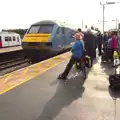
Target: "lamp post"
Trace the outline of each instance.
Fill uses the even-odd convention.
[[[116,22],[116,28],[117,30],[118,26],[119,21],[116,16],[116,20],[111,20]]]
[[[83,19],[82,21],[82,29],[83,27]]]
[[[105,9],[105,5],[109,5],[113,4],[120,3],[120,2],[107,2],[103,4],[100,2],[100,6],[101,4],[103,8],[103,34],[104,32],[104,22],[105,18],[104,13]]]
[[[116,16],[116,20],[111,20],[116,22],[116,28],[118,35],[119,33],[119,29],[118,25],[119,21]]]

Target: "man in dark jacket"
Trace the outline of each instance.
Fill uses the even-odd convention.
[[[101,54],[102,42],[102,37],[101,32],[99,32],[97,38],[97,45],[99,53],[99,57]]]
[[[103,42],[106,42],[108,39],[107,33],[105,32],[103,36]]]
[[[97,48],[96,43],[96,36],[90,31],[88,31],[84,33],[84,34],[85,48],[87,52],[87,53],[91,58],[92,59],[96,58],[96,46]]]
[[[108,40],[108,36],[106,32],[104,32],[103,37],[103,48],[105,48],[105,44]]]

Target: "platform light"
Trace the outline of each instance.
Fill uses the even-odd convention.
[[[104,15],[105,5],[110,5],[120,3],[120,2],[107,2],[103,4],[100,2],[100,6],[101,4],[103,8],[103,34],[104,32],[104,20],[105,16]]]
[[[106,2],[106,4],[115,4],[117,2]]]

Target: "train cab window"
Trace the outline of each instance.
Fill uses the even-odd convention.
[[[15,37],[13,37],[13,41],[15,41]]]
[[[62,34],[66,34],[65,33],[64,27],[61,27],[62,32],[61,30]]]
[[[61,33],[61,29],[60,26],[57,30],[57,34],[60,34]]]
[[[11,41],[11,37],[9,37],[9,41]]]
[[[39,33],[52,33],[53,25],[41,25],[39,31]]]
[[[8,41],[8,37],[5,37],[5,41]]]
[[[40,26],[38,25],[33,25],[35,26],[31,26],[30,30],[27,32],[30,34],[38,33],[38,32],[40,28]]]

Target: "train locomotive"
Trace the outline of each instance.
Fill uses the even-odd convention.
[[[73,40],[72,36],[77,30],[78,29],[70,25],[63,23],[61,23],[57,21],[48,20],[44,20],[39,22],[38,22],[31,25],[30,27],[27,31],[22,41],[22,47],[24,51],[26,56],[32,60],[37,60],[41,58],[42,57],[48,57],[56,55],[63,52],[71,49],[72,45],[73,42],[74,44],[74,38]]]

